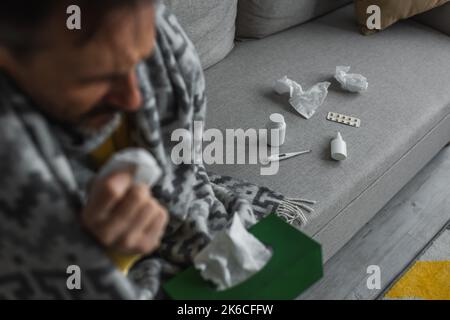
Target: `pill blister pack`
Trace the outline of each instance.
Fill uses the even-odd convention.
[[[327,116],[327,120],[347,125],[358,128],[361,126],[361,120],[357,118],[350,116],[348,116],[334,112],[329,112]]]

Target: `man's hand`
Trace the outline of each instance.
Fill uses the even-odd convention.
[[[168,221],[168,216],[167,212],[150,193],[149,187],[141,184],[137,185],[133,183],[133,176],[131,171],[119,171],[94,182],[87,204],[81,215],[83,225],[106,247],[125,254],[147,254],[158,248]]]

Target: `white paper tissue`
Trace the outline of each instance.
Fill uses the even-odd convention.
[[[272,252],[268,249],[256,238],[245,229],[238,215],[235,213],[230,228],[219,233],[194,259],[194,265],[200,272],[202,277],[213,282],[219,291],[228,289],[241,283],[246,280],[259,271],[265,266],[272,256]]]
[[[276,81],[274,85],[274,90],[280,95],[288,93],[290,97],[289,101],[292,107],[302,116],[307,119],[311,118],[319,107],[323,104],[328,94],[328,89],[331,83],[329,82],[321,82],[315,85],[307,91],[304,91],[301,85],[285,76],[284,77]]]
[[[155,159],[149,152],[144,149],[138,148],[128,148],[115,154],[101,169],[98,175],[99,178],[106,176],[115,171],[121,170],[130,167],[134,167],[134,183],[140,183],[148,185],[150,187],[154,185],[162,176],[162,171]]]
[[[346,66],[337,66],[336,68],[335,79],[340,83],[342,88],[351,92],[357,93],[368,90],[368,83],[367,78],[359,74],[349,74],[350,68],[352,67]]]
[[[288,93],[292,96],[292,92],[293,88],[295,82],[290,79],[286,76],[284,76],[284,77],[280,79],[275,81],[274,88],[274,89],[278,94],[282,95]]]

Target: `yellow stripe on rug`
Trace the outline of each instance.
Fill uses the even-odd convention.
[[[392,299],[415,299],[438,300],[450,300],[450,261],[417,261],[413,266],[389,291],[385,296],[385,298]]]

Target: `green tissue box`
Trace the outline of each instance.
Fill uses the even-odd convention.
[[[212,283],[204,280],[195,268],[191,267],[175,276],[164,285],[164,289],[170,298],[178,300],[194,299],[205,300],[217,299],[232,300],[248,299],[263,300],[279,299],[286,300],[294,299],[323,276],[321,246],[316,242],[272,213],[248,230],[259,240],[272,248],[273,256],[262,270],[237,286],[223,291],[217,291]]]

